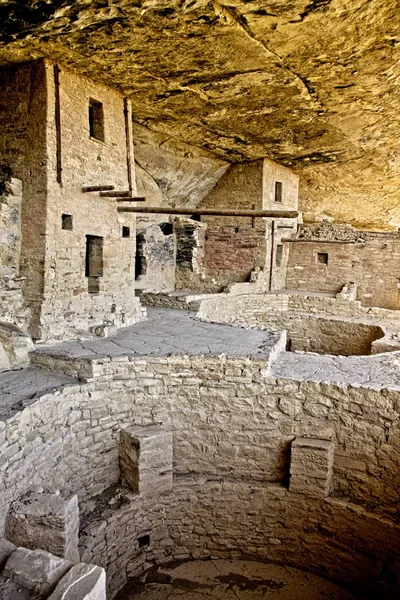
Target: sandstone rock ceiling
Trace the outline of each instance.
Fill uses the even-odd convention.
[[[135,121],[156,131],[197,146],[231,162],[244,161],[267,156],[296,170],[301,175],[301,207],[309,220],[323,215],[369,227],[400,227],[400,156],[398,139],[400,131],[400,0],[147,0],[77,0],[40,0],[16,1],[0,0],[0,64],[4,65],[34,57],[47,56],[94,78],[118,87],[132,98]]]

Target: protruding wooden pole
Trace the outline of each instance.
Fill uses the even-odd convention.
[[[82,187],[82,191],[83,193],[92,192],[109,191],[114,190],[114,186],[112,185],[99,185],[95,186],[84,186]]]

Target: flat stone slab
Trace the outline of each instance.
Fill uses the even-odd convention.
[[[65,375],[43,370],[32,366],[25,369],[0,373],[0,419],[8,418],[12,413],[22,409],[32,403],[39,397],[47,393],[63,387],[70,384],[76,384],[77,380],[71,377]]]
[[[96,340],[84,340],[60,344],[56,346],[44,347],[37,350],[36,354],[47,354],[68,358],[83,358],[87,359],[135,355],[139,356],[212,355],[218,356],[223,354],[232,357],[260,357],[267,358],[271,350],[280,339],[280,334],[263,330],[249,329],[220,324],[208,323],[195,319],[189,311],[160,308],[149,308],[147,320],[121,330],[115,336]]]
[[[310,353],[282,352],[271,365],[271,375],[277,378],[290,379],[298,381],[306,381],[323,382],[340,385],[349,385],[369,388],[382,389],[387,388],[400,390],[400,352],[395,352],[366,356],[342,356],[322,355]]]
[[[320,600],[324,598],[331,600],[355,600],[355,596],[341,587],[318,576],[289,567],[242,560],[209,560],[187,562],[171,568],[166,567],[152,570],[136,581],[131,582],[116,596],[115,600],[252,600],[264,598],[275,600]]]

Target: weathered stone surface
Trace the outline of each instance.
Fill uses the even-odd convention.
[[[29,335],[23,332],[20,328],[13,324],[0,321],[0,371],[6,371],[12,369],[19,369],[28,366],[29,362],[29,358],[28,354],[34,349],[34,345]]]
[[[74,562],[79,562],[78,542],[79,532],[79,514],[78,499],[76,495],[72,496],[69,500],[65,500],[58,494],[38,493],[29,495],[13,503],[6,519],[5,532],[6,537],[15,544],[33,550],[40,549]]]
[[[119,459],[121,478],[135,493],[161,495],[172,491],[172,433],[162,424],[143,426],[135,426],[120,431]]]
[[[7,540],[3,538],[0,538],[0,568],[4,568],[3,567],[9,557],[14,551],[17,548],[14,544]]]
[[[49,553],[39,550],[34,551],[23,548],[17,548],[7,561],[3,575],[25,588],[34,592],[40,596],[46,596],[51,592],[61,577],[69,570],[72,565],[70,562],[57,558]]]
[[[136,288],[143,290],[150,291],[173,290],[175,287],[175,269],[176,247],[175,237],[172,233],[172,225],[168,222],[165,222],[148,226],[137,236],[136,277]]]
[[[223,174],[228,169],[229,163],[219,159],[200,149],[181,142],[176,139],[163,134],[154,132],[134,122],[133,128],[138,196],[146,196],[146,206],[159,206],[184,207],[197,207],[201,201],[212,189]]]
[[[324,214],[340,220],[387,227],[400,225],[397,191],[398,167],[397,133],[399,128],[398,95],[399,67],[396,57],[399,29],[396,0],[376,0],[372,2],[339,0],[312,2],[308,0],[257,2],[232,1],[181,5],[175,0],[138,6],[128,0],[118,0],[109,5],[99,0],[89,3],[78,0],[69,3],[55,0],[44,3],[25,3],[23,11],[15,1],[7,0],[2,3],[0,38],[2,42],[1,59],[3,63],[46,54],[122,89],[133,98],[135,119],[160,133],[210,150],[231,161],[240,161],[267,156],[295,167],[302,178],[301,206],[308,218]]]
[[[334,445],[332,441],[312,438],[296,438],[291,445],[290,480],[290,491],[291,491],[315,497],[324,497],[328,496],[331,488],[333,469]]]
[[[79,564],[72,567],[68,572],[58,583],[54,592],[50,595],[48,600],[106,600],[106,577],[104,569],[93,565]]]

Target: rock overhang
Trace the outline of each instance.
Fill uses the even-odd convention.
[[[132,99],[134,119],[153,130],[199,147],[230,162],[240,162],[267,156],[296,170],[302,177],[301,206],[307,219],[313,219],[322,214],[363,226],[394,227],[400,224],[396,182],[399,167],[397,146],[399,65],[396,59],[400,35],[395,0],[364,3],[360,0],[308,0],[256,2],[233,1],[229,3],[193,1],[182,5],[173,0],[161,3],[139,3],[123,0],[112,2],[68,2],[55,0],[48,2],[3,2],[1,7],[0,46],[0,65],[43,56],[48,56],[85,74],[123,90]]]

